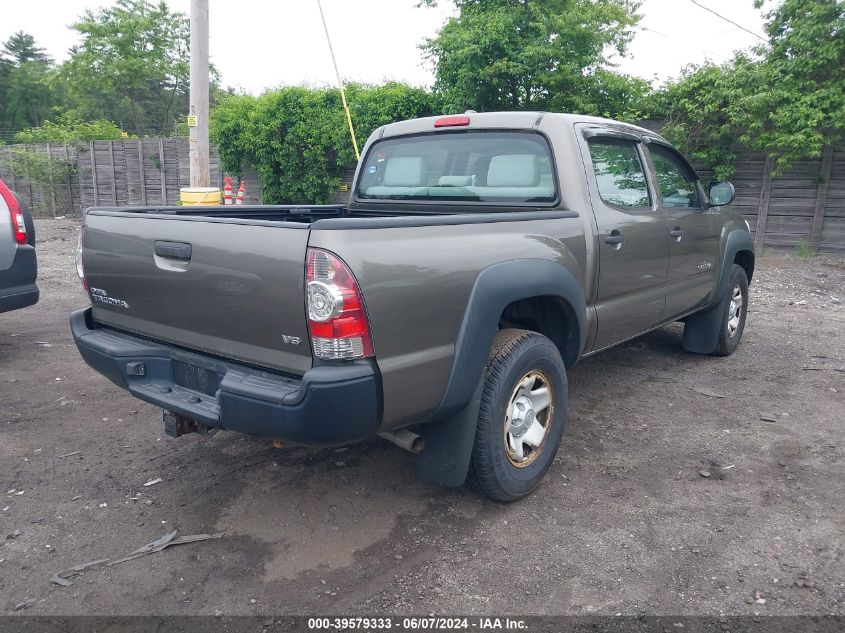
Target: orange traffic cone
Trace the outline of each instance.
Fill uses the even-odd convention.
[[[230,176],[226,176],[224,182],[224,205],[233,205],[233,192],[231,178]]]
[[[238,189],[237,196],[235,203],[237,205],[241,205],[244,203],[245,191],[246,186],[245,185],[245,180],[242,179],[240,182],[240,185]]]

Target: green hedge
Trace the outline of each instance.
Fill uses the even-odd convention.
[[[286,87],[257,96],[237,95],[223,99],[211,112],[211,137],[217,145],[223,169],[231,173],[240,173],[246,164],[255,168],[261,179],[263,202],[273,204],[316,204],[330,202],[333,191],[339,187],[343,170],[356,161],[338,89]],[[399,120],[432,115],[440,110],[436,97],[424,90],[397,83],[389,83],[375,87],[352,84],[347,87],[347,96],[360,149],[373,130],[382,125]]]

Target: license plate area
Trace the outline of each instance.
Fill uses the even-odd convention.
[[[173,369],[174,381],[176,385],[211,396],[215,396],[224,375],[217,372],[212,369],[188,362],[175,360],[173,363]]]

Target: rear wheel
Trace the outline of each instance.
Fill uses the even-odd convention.
[[[545,336],[527,330],[505,329],[497,334],[489,356],[470,468],[469,479],[485,496],[498,501],[512,501],[524,496],[536,488],[550,467],[559,447],[564,429],[568,399],[565,367],[556,346]]]

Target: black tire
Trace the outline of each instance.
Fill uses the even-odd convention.
[[[743,333],[747,315],[749,294],[748,290],[749,286],[746,272],[740,265],[733,264],[726,290],[726,293],[721,302],[722,317],[717,345],[712,354],[718,356],[729,356],[737,349]],[[732,314],[732,297],[737,288],[742,298],[742,305],[739,310],[739,321],[735,329],[729,326]]]
[[[506,329],[497,332],[486,366],[486,374],[469,472],[468,481],[490,499],[504,502],[513,501],[525,496],[536,488],[553,463],[562,438],[566,421],[568,400],[566,370],[558,349],[547,337],[534,332],[516,329]],[[507,412],[513,395],[521,380],[532,374],[538,377],[537,386],[547,379],[551,394],[551,407],[536,418],[546,429],[542,441],[536,449],[529,448],[524,456],[526,466],[517,466],[509,454],[513,452],[506,438],[506,426]],[[535,420],[532,409],[530,420]]]

